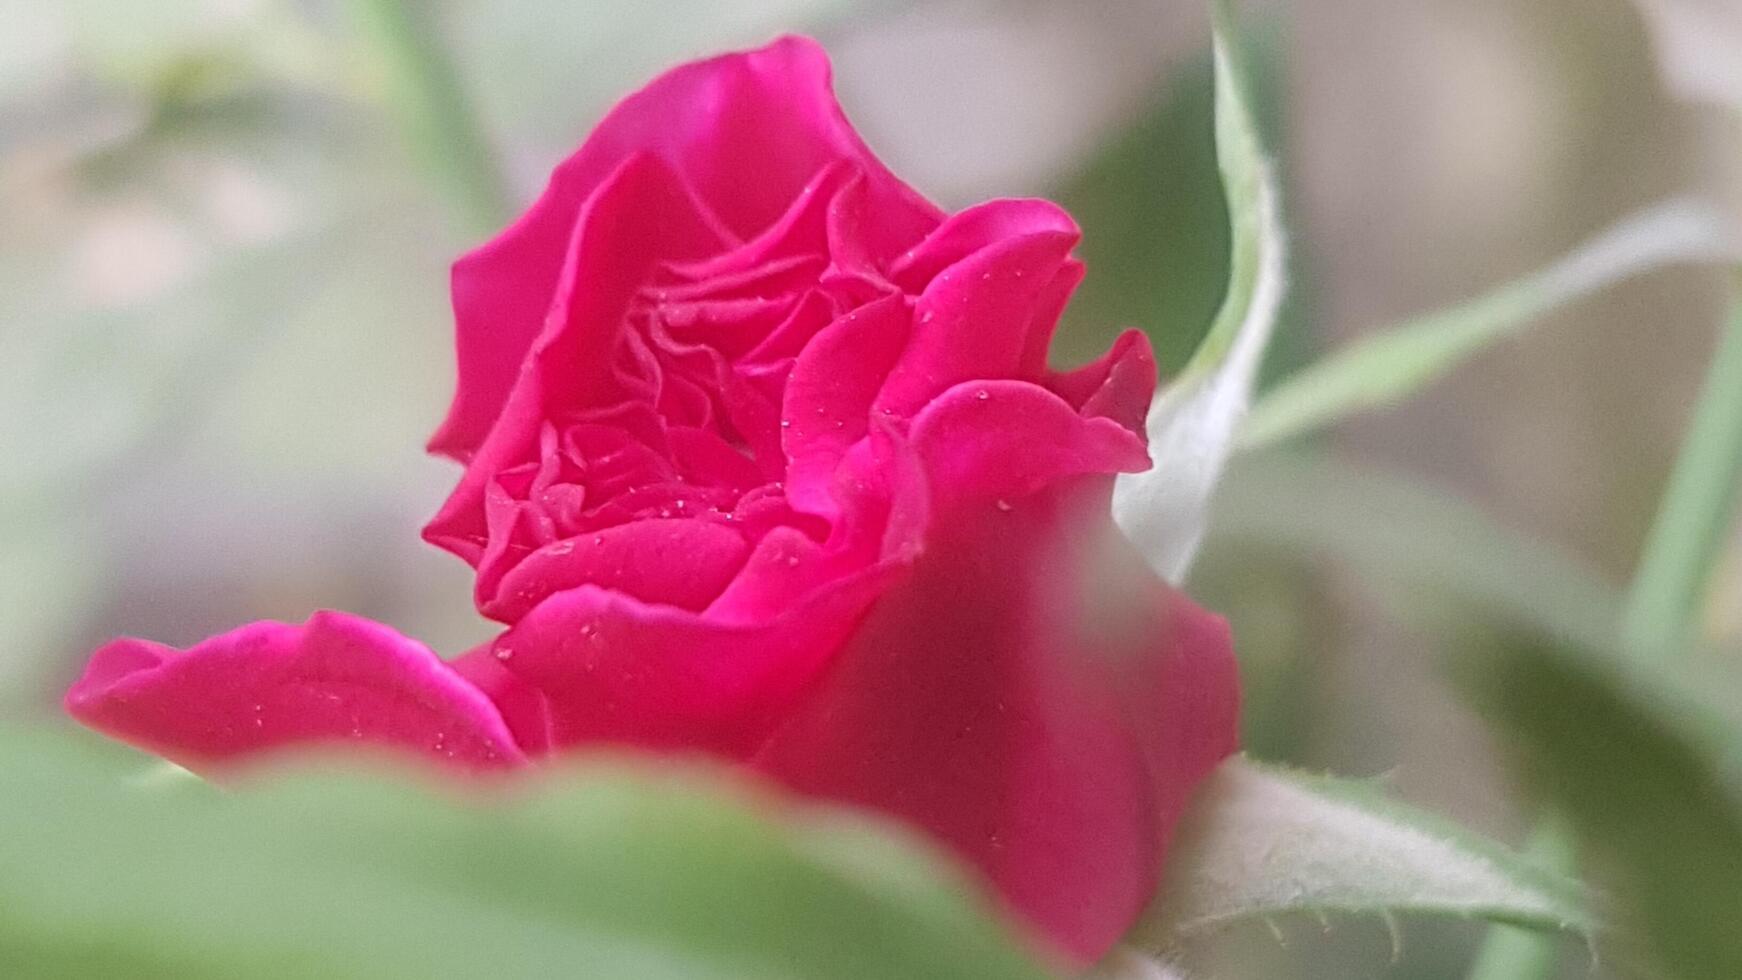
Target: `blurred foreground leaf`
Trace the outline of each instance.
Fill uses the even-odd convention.
[[[1582,853],[1597,872],[1625,922],[1641,934],[1657,966],[1683,980],[1734,980],[1742,969],[1742,801],[1703,749],[1703,738],[1685,728],[1687,717],[1700,711],[1637,672],[1625,670],[1609,659],[1547,646],[1504,646],[1458,671],[1476,701],[1518,748],[1527,784],[1571,825]]]
[[[1152,457],[1168,463],[1144,473],[1121,475],[1112,500],[1115,519],[1159,573],[1174,583],[1184,578],[1202,536],[1209,500],[1231,451],[1235,429],[1246,412],[1261,361],[1276,322],[1284,290],[1285,260],[1276,184],[1264,154],[1250,100],[1230,3],[1214,4],[1217,156],[1229,213],[1231,249],[1227,292],[1213,324],[1181,374],[1155,398],[1146,422]]]
[[[1647,270],[1679,262],[1736,260],[1742,249],[1734,230],[1712,206],[1674,199],[1635,213],[1545,268],[1469,302],[1372,333],[1275,385],[1253,408],[1239,432],[1239,448],[1248,450],[1275,444],[1334,423],[1358,412],[1403,401],[1491,344],[1515,334],[1555,307]]]
[[[975,888],[902,834],[857,815],[811,807],[793,811],[726,776],[699,767],[600,760],[538,776],[492,800],[464,800],[383,768],[348,775],[281,773],[223,794],[202,785],[141,785],[136,755],[120,760],[42,736],[0,736],[0,763],[8,788],[0,797],[0,975],[13,979],[72,976],[210,978],[312,977],[405,978],[458,977],[814,978],[1038,978],[1047,976],[977,904]]]
[[[1228,762],[1198,791],[1171,850],[1160,901],[1135,933],[1135,945],[1160,950],[1177,949],[1191,939],[1239,921],[1297,913],[1436,914],[1480,918],[1546,930],[1568,930],[1588,937],[1596,933],[1597,921],[1576,884],[1532,866],[1526,859],[1436,817],[1389,800],[1374,785],[1293,772],[1236,758]]]

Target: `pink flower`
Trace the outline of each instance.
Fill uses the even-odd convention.
[[[554,752],[607,743],[715,753],[805,793],[881,810],[926,829],[984,872],[1010,906],[1077,963],[1105,953],[1153,894],[1170,831],[1195,784],[1236,747],[1237,678],[1224,625],[1157,579],[1113,527],[1108,510],[1113,475],[1149,467],[1141,429],[1156,377],[1147,341],[1130,331],[1098,362],[1064,373],[1046,367],[1051,331],[1083,268],[1070,254],[1079,230],[1062,210],[1042,200],[997,200],[947,216],[884,169],[849,126],[830,92],[827,58],[811,41],[787,38],[760,50],[681,66],[618,105],[521,220],[453,268],[461,383],[432,448],[466,464],[460,483],[424,535],[474,565],[478,608],[507,626],[495,642],[450,664],[383,626],[328,612],[302,626],[256,623],[181,652],[129,639],[100,649],[66,703],[84,723],[200,769],[280,746],[351,737],[421,750],[472,768],[511,766]]]

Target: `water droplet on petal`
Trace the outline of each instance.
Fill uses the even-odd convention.
[[[987,401],[990,397],[990,393],[985,389],[978,389],[975,393],[975,398],[980,401]]]
[[[1013,511],[1013,505],[1003,499],[998,499],[995,503],[998,510],[1007,513]]]
[[[494,656],[498,661],[505,662],[510,660],[513,656],[513,649],[506,647],[498,647],[494,652]]]

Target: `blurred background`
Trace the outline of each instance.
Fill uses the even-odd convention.
[[[257,617],[300,620],[317,607],[341,608],[383,620],[451,655],[490,634],[469,604],[470,570],[417,537],[458,472],[419,449],[445,408],[453,378],[446,265],[524,204],[612,101],[674,61],[801,30],[826,42],[847,112],[893,169],[947,208],[998,196],[1043,195],[1063,201],[1084,225],[1089,275],[1060,338],[1060,361],[1086,359],[1125,324],[1146,328],[1170,368],[1183,362],[1222,296],[1228,240],[1212,150],[1207,18],[1200,3],[1156,0],[973,0],[969,2],[445,0],[424,4],[298,0],[0,1],[0,714],[57,724],[55,702],[94,645],[123,632],[183,645]],[[1439,676],[1441,661],[1509,634],[1430,586],[1380,575],[1273,529],[1290,515],[1407,546],[1424,522],[1465,561],[1502,560],[1456,522],[1472,510],[1568,567],[1573,591],[1619,590],[1627,580],[1692,404],[1724,297],[1721,272],[1686,266],[1650,273],[1565,308],[1524,337],[1492,349],[1408,406],[1364,417],[1304,445],[1311,472],[1258,465],[1236,470],[1190,591],[1232,620],[1248,686],[1247,743],[1259,757],[1387,780],[1401,796],[1505,839],[1519,840],[1526,820],[1480,723]],[[1742,206],[1739,118],[1678,100],[1655,63],[1651,24],[1629,0],[1321,0],[1252,6],[1261,106],[1283,176],[1295,289],[1267,374],[1273,378],[1369,331],[1470,296],[1539,267],[1635,207],[1686,191]],[[1461,977],[1481,931],[1474,923],[1404,923],[1397,951],[1382,922],[1330,919],[1235,931],[1203,954],[1213,973],[1233,977]],[[1704,630],[1715,640],[1742,635],[1742,543],[1731,540]],[[1591,976],[1588,960],[1571,955],[1568,976]]]

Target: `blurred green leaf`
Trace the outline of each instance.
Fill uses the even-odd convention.
[[[1047,975],[980,906],[976,888],[908,835],[842,810],[797,809],[701,765],[597,759],[511,787],[435,788],[384,767],[366,774],[277,773],[221,794],[201,784],[142,785],[128,775],[139,762],[39,735],[0,737],[0,771],[7,772],[7,792],[0,797],[0,974],[17,979],[73,976],[430,978],[434,977],[839,978],[1039,978]]]
[[[1374,332],[1275,385],[1251,410],[1237,437],[1242,451],[1271,445],[1331,424],[1357,412],[1396,403],[1421,390],[1479,351],[1516,333],[1556,307],[1638,273],[1672,263],[1735,260],[1742,248],[1733,229],[1711,206],[1674,199],[1633,214],[1549,266],[1469,302]]]
[[[1477,507],[1409,477],[1327,458],[1271,453],[1237,461],[1219,495],[1209,546],[1219,550],[1235,545],[1257,546],[1328,559],[1358,572],[1361,580],[1377,589],[1403,595],[1415,604],[1404,612],[1437,614],[1436,625],[1447,625],[1445,613],[1478,614],[1491,623],[1611,660],[1624,656],[1620,617],[1625,604],[1621,590],[1569,555],[1521,529],[1500,524]],[[1656,676],[1655,683],[1673,688],[1691,709],[1685,723],[1742,778],[1742,686],[1724,656],[1687,660],[1676,673]]]
[[[1214,89],[1211,60],[1205,56],[1176,71],[1159,97],[1058,192],[1056,197],[1084,230],[1077,253],[1087,267],[1086,277],[1066,309],[1054,346],[1059,363],[1078,364],[1100,354],[1123,328],[1135,324],[1148,333],[1165,377],[1184,365],[1212,319],[1226,287],[1229,226],[1217,170],[1214,136]]]
[[[1499,525],[1478,508],[1414,479],[1329,458],[1271,453],[1237,461],[1219,494],[1211,538],[1223,543],[1245,542],[1330,558],[1360,572],[1365,580],[1386,586],[1404,584],[1415,594],[1443,605],[1477,606],[1494,618],[1572,644],[1601,649],[1615,644],[1620,591],[1565,553],[1516,528]]]
[[[1157,570],[1170,581],[1182,580],[1201,539],[1210,497],[1230,453],[1236,425],[1246,412],[1262,357],[1274,328],[1284,289],[1285,260],[1276,184],[1264,155],[1252,109],[1230,3],[1215,3],[1216,147],[1231,225],[1228,291],[1212,325],[1180,376],[1157,396],[1146,421],[1152,457],[1169,463],[1140,474],[1121,475],[1113,499],[1114,518]]]
[[[1552,646],[1502,645],[1456,671],[1474,698],[1518,749],[1527,785],[1566,818],[1624,920],[1641,933],[1651,958],[1671,975],[1686,980],[1731,980],[1742,975],[1742,931],[1736,927],[1742,911],[1742,812],[1734,785],[1726,784],[1685,719],[1700,711],[1646,675],[1625,669],[1611,659]]]
[[[1374,785],[1297,773],[1236,758],[1225,765],[1197,792],[1171,849],[1160,901],[1136,932],[1138,945],[1160,950],[1176,949],[1193,938],[1238,921],[1293,913],[1438,914],[1482,918],[1546,930],[1565,930],[1591,937],[1597,930],[1596,918],[1576,884],[1533,867],[1526,859],[1434,816],[1389,800]]]
[[[1684,441],[1677,457],[1658,514],[1645,543],[1634,586],[1630,591],[1624,617],[1624,640],[1637,656],[1681,650],[1697,632],[1701,612],[1730,527],[1739,484],[1742,480],[1742,279],[1739,275],[1728,324],[1723,327]]]

